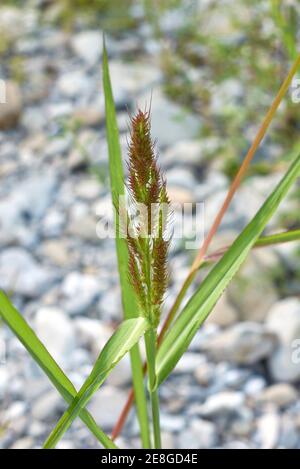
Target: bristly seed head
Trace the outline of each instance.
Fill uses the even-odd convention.
[[[169,242],[166,238],[166,229],[169,217],[170,207],[170,202],[167,194],[166,185],[157,162],[155,151],[155,146],[151,138],[151,132],[150,113],[139,110],[135,116],[131,118],[130,141],[128,151],[128,167],[129,171],[128,188],[132,203],[136,206],[142,204],[147,216],[140,216],[138,222],[135,226],[135,237],[127,229],[127,242],[129,254],[129,270],[130,280],[138,299],[142,312],[156,328],[159,322],[161,307],[168,283],[167,260]]]

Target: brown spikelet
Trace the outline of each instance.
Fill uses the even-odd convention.
[[[139,301],[143,313],[156,328],[159,321],[161,305],[163,301],[168,282],[167,259],[169,242],[164,239],[168,217],[170,203],[167,194],[166,185],[157,162],[154,144],[151,139],[150,113],[139,110],[131,120],[130,142],[128,149],[128,167],[129,171],[128,188],[132,204],[138,208],[142,205],[145,209],[139,214],[137,226],[135,226],[136,236],[132,236],[127,229],[127,240],[129,255],[129,270],[130,280]]]

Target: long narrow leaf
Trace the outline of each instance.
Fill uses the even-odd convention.
[[[293,230],[277,233],[260,237],[255,243],[252,248],[271,247],[275,245],[280,244],[280,245],[296,241],[300,241],[300,229]],[[205,256],[204,261],[199,268],[199,269],[203,268],[212,263],[216,262],[230,249],[230,245],[227,245]]]
[[[280,233],[277,233],[259,238],[255,244],[255,246],[260,247],[271,246],[276,244],[280,244],[300,240],[300,229],[294,230],[292,230]]]
[[[291,186],[300,174],[300,154],[276,188],[263,205],[256,215],[239,236],[223,257],[211,271],[204,281],[189,301],[164,339],[158,352],[156,365],[158,386],[167,377],[174,368],[187,348],[201,325],[210,313],[218,300],[246,258],[253,245],[261,234],[269,220],[274,213]]]
[[[125,192],[123,167],[115,107],[110,78],[108,60],[105,42],[103,40],[103,86],[105,98],[106,124],[107,137],[109,156],[109,163],[112,198],[116,203]],[[141,434],[143,446],[149,449],[150,445],[150,436],[146,397],[145,392],[143,376],[143,367],[138,343],[132,349],[130,353],[133,381],[138,418],[141,430]],[[123,308],[125,320],[139,315],[134,293],[128,278],[128,253],[126,241],[118,233],[118,221],[115,219],[116,233],[116,247]]]
[[[147,330],[149,326],[145,318],[135,318],[123,322],[108,341],[101,352],[94,366],[92,371],[75,398],[54,429],[51,433],[44,446],[46,448],[53,448],[64,434],[78,414],[82,411],[93,395],[104,381],[112,370],[128,351],[137,343],[139,339]]]
[[[46,374],[67,403],[71,403],[77,394],[76,389],[52,357],[22,316],[12,304],[6,295],[0,290],[0,316],[18,338],[36,362]],[[82,420],[105,448],[116,448],[116,446],[104,432],[99,428],[94,420],[87,410],[83,410],[79,413]]]

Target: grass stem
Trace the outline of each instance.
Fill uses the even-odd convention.
[[[155,388],[156,380],[155,366],[156,350],[157,334],[155,329],[151,328],[145,335],[145,340],[147,360],[149,390],[152,412],[152,418],[154,437],[154,449],[161,449],[160,419],[159,408],[159,402],[158,389],[152,390]]]

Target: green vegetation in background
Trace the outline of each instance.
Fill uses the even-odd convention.
[[[117,33],[123,31],[127,31],[136,26],[136,19],[131,15],[130,9],[134,2],[133,0],[67,0],[57,0],[57,2],[60,7],[60,12],[58,16],[59,22],[66,27],[72,27],[78,21],[84,21],[108,31],[113,31]]]

